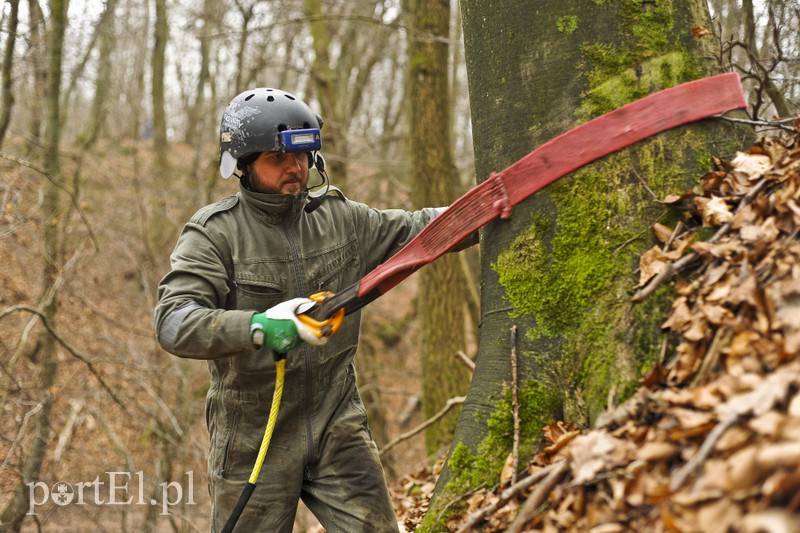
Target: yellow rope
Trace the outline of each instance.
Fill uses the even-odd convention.
[[[278,413],[282,395],[284,382],[285,358],[280,358],[276,363],[276,377],[274,393],[268,421],[257,459],[248,482],[255,485],[266,455],[274,429]]]

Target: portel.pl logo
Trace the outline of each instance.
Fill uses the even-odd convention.
[[[105,472],[105,479],[98,475],[93,481],[73,483],[58,481],[51,485],[41,481],[27,483],[29,506],[27,515],[36,515],[36,508],[51,502],[59,506],[78,505],[142,505],[161,506],[161,515],[168,515],[171,507],[179,504],[194,505],[194,488],[193,471],[186,472],[186,490],[180,481],[163,482],[159,484],[160,491],[151,492],[150,497],[145,497],[145,484],[143,471],[133,472]],[[133,487],[132,478],[137,480],[138,488]]]

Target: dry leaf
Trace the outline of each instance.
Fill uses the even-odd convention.
[[[695,202],[702,219],[704,227],[715,227],[733,221],[733,215],[725,200],[719,197],[713,197],[709,199],[701,197],[696,197]]]
[[[759,176],[771,168],[772,164],[770,159],[767,155],[749,154],[741,152],[737,152],[731,163],[735,170],[748,176],[755,177]]]

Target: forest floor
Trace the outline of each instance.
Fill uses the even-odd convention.
[[[663,283],[675,283],[678,294],[663,328],[668,339],[662,359],[641,381],[638,390],[626,401],[602,415],[591,430],[582,431],[571,424],[555,420],[541,430],[545,447],[534,457],[525,458],[521,480],[511,483],[512,475],[501,475],[504,484],[467,495],[463,511],[449,520],[448,529],[455,532],[587,531],[597,533],[632,531],[665,532],[792,532],[800,529],[800,318],[800,138],[766,137],[730,161],[715,161],[716,169],[703,176],[699,187],[662,201],[685,212],[687,224],[673,229],[659,225],[652,227],[661,243],[641,257],[639,298],[646,298],[651,289]],[[408,532],[414,530],[427,509],[439,466],[407,474],[391,487],[399,517]],[[705,229],[715,236],[702,242],[696,235]]]

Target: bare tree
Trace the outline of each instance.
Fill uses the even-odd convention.
[[[0,108],[0,149],[2,147],[5,134],[9,124],[14,103],[13,81],[14,50],[16,41],[19,18],[19,0],[10,0],[10,13],[8,19],[7,33],[8,33],[3,51],[3,63],[1,76],[2,80],[2,108]]]
[[[154,43],[151,60],[152,106],[153,150],[156,157],[156,165],[164,171],[168,166],[168,145],[166,116],[165,73],[165,60],[168,37],[167,0],[154,0],[156,17],[154,31]]]
[[[97,76],[91,108],[86,126],[80,137],[80,144],[85,148],[89,148],[95,143],[105,124],[108,112],[110,91],[111,93],[112,55],[115,44],[115,11],[118,0],[106,0],[105,7],[96,28],[96,32],[99,36],[100,44],[98,57]]]
[[[412,187],[417,206],[448,206],[456,197],[458,177],[452,155],[451,104],[449,78],[450,0],[418,0],[407,2],[410,32],[408,90],[411,150]],[[449,254],[420,272],[419,317],[421,332],[423,383],[422,407],[424,418],[430,418],[443,408],[449,399],[465,393],[468,379],[460,365],[455,364],[455,353],[465,350],[464,300],[461,296],[465,283],[459,257]],[[426,429],[426,446],[428,453],[433,454],[450,442],[457,418],[455,411],[435,425]]]
[[[42,209],[45,214],[43,228],[44,259],[43,264],[43,289],[40,305],[43,319],[52,327],[56,322],[58,301],[57,296],[61,255],[59,239],[63,221],[59,169],[61,128],[59,102],[62,70],[62,54],[67,14],[67,0],[52,0],[49,5],[48,62],[46,124],[46,142],[43,157],[45,173],[50,178],[44,182],[44,188]],[[28,491],[25,483],[38,479],[50,442],[53,401],[51,390],[56,378],[57,365],[56,342],[48,330],[43,330],[40,336],[40,347],[38,401],[41,407],[36,417],[35,433],[27,453],[17,491],[0,515],[2,522],[9,525],[9,531],[19,531],[28,506]]]

